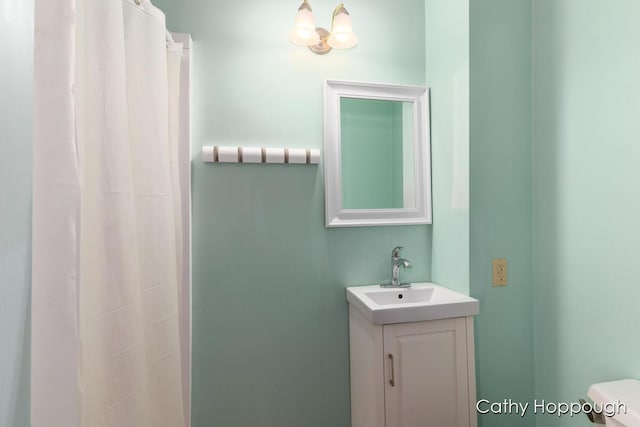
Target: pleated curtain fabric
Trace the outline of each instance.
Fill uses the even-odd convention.
[[[146,0],[139,5],[130,0],[36,0],[34,173],[33,212],[32,323],[32,358],[31,415],[33,427],[163,427],[185,427],[179,310],[181,263],[178,253],[182,240],[179,215],[180,197],[176,165],[176,92],[181,73],[167,53],[164,15]]]

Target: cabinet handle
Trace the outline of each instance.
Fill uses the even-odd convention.
[[[391,377],[389,381],[390,385],[393,387],[395,387],[395,382],[394,363],[394,358],[392,354],[388,354],[388,357],[390,361],[391,371]]]

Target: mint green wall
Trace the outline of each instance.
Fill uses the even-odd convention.
[[[640,56],[638,52],[640,4],[637,0],[618,0],[610,3],[593,0],[535,0],[533,11],[534,166],[535,228],[536,361],[537,395],[556,400],[573,400],[584,396],[590,383],[629,377],[640,378],[640,343],[636,326],[640,321],[640,271],[637,264],[640,251],[640,130]],[[587,426],[582,417],[574,419],[549,417],[538,420],[541,426]]]
[[[351,0],[346,4],[361,42],[355,49],[318,56],[303,48],[290,45],[287,39],[299,1],[263,1],[157,0],[153,3],[166,11],[169,28],[192,33],[195,51],[193,201],[194,258],[193,309],[193,426],[262,426],[349,427],[348,322],[344,288],[348,285],[375,283],[390,280],[390,251],[396,244],[405,246],[404,256],[413,262],[415,268],[403,273],[403,278],[411,281],[430,279],[431,237],[430,226],[410,226],[325,229],[324,224],[324,195],[321,166],[235,165],[203,165],[198,154],[203,144],[320,148],[322,144],[322,81],[327,78],[415,84],[425,84],[423,0],[406,1],[401,8],[389,1]],[[332,12],[337,3],[312,2],[318,25],[329,26]]]
[[[432,280],[465,293],[469,292],[469,191],[468,187],[469,147],[469,0],[425,0],[426,23],[426,75],[427,85],[430,89],[431,115],[433,220],[433,241]]]
[[[403,152],[402,103],[395,101],[349,98],[340,98],[340,114],[342,169],[342,206],[347,209],[366,209],[403,208],[403,179],[402,160]]]
[[[499,401],[510,398],[520,402],[532,402],[534,398],[534,366],[532,256],[531,79],[531,0],[472,0],[470,4],[470,112],[470,196],[471,204],[470,227],[470,245],[471,295],[480,300],[480,313],[476,320],[476,347],[478,398]],[[535,421],[530,411],[525,420],[516,415],[485,415],[480,417],[480,427],[533,426]],[[508,258],[508,287],[492,288],[491,262],[492,258]]]
[[[0,426],[25,427],[29,426],[29,332],[30,264],[31,182],[32,90],[33,0],[0,0],[0,57],[3,61],[0,70],[0,202],[0,296]]]

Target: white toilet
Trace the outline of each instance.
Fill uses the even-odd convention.
[[[606,426],[625,427],[640,427],[640,381],[631,379],[622,380],[595,384],[590,386],[588,390],[588,396],[594,403],[597,409],[603,409],[605,414]]]

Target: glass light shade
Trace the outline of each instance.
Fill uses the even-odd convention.
[[[312,11],[305,2],[300,8],[297,13],[296,16],[293,30],[289,33],[289,41],[297,45],[304,46],[308,46],[316,44],[320,41],[319,35],[316,33],[315,20]]]
[[[333,25],[331,33],[327,41],[328,45],[335,49],[348,49],[354,47],[358,42],[358,37],[353,33],[351,17],[344,9],[338,13],[337,13],[333,21]]]

